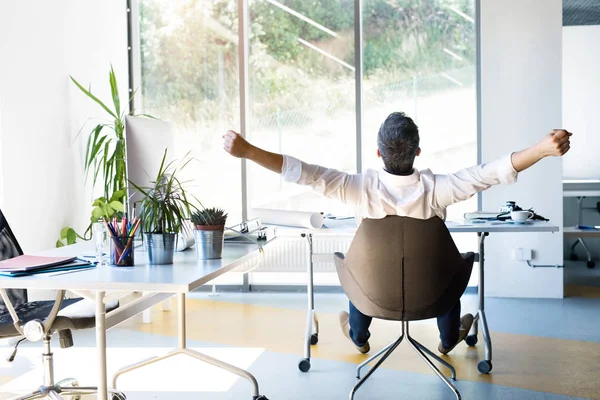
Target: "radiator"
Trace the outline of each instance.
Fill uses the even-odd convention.
[[[308,246],[308,242],[306,238],[280,237],[272,243],[269,243],[265,249],[265,254],[264,259],[260,264],[253,272],[303,272],[307,270]],[[336,252],[346,253],[352,240],[352,237],[346,237],[326,236],[326,237],[313,237],[313,263],[315,272],[335,272],[335,266],[333,260],[333,254]],[[247,271],[254,267],[259,260],[259,256],[256,257],[246,262],[235,270],[241,272]]]

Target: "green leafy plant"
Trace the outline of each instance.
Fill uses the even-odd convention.
[[[89,98],[99,105],[108,114],[109,122],[97,123],[88,135],[85,153],[84,168],[86,179],[91,175],[93,179],[93,188],[99,181],[103,182],[103,196],[95,199],[92,204],[92,211],[89,225],[83,235],[77,234],[73,228],[67,227],[62,229],[60,238],[56,243],[57,247],[75,243],[77,239],[87,240],[91,239],[91,225],[101,218],[109,219],[113,217],[121,217],[127,206],[126,189],[127,178],[126,165],[125,132],[125,115],[134,115],[133,109],[128,114],[122,109],[115,72],[111,64],[109,77],[112,105],[108,106],[92,93],[91,88],[87,89],[80,84],[76,79],[70,76],[71,81]],[[133,99],[134,93],[129,100]]]
[[[108,107],[89,90],[85,88],[71,76],[71,80],[83,93],[102,107],[113,120],[108,123],[100,123],[94,127],[88,136],[84,165],[85,171],[88,176],[92,172],[94,187],[100,175],[104,183],[104,198],[110,198],[112,194],[125,188],[127,181],[125,159],[125,112],[121,112],[121,105],[116,77],[113,67],[111,66],[109,77],[113,109]],[[122,202],[124,204],[125,194],[123,190]]]
[[[119,190],[114,192],[112,196],[108,201],[105,197],[100,197],[94,200],[92,205],[91,224],[101,219],[109,220],[115,217],[119,217],[124,211],[124,206],[122,200],[125,195],[125,190]]]
[[[124,207],[121,199],[123,198],[125,191],[121,190],[115,192],[108,202],[105,197],[102,197],[95,199],[92,205],[93,208],[90,220],[90,225],[83,236],[79,235],[72,227],[66,227],[61,230],[60,238],[57,242],[56,247],[61,247],[67,244],[74,244],[78,238],[84,240],[88,240],[91,238],[86,236],[92,224],[101,219],[110,220],[114,217],[121,217],[124,211]]]
[[[228,216],[223,209],[213,208],[205,208],[201,210],[197,210],[192,214],[191,219],[192,223],[196,226],[224,226],[226,222]]]
[[[187,155],[181,164],[176,167],[173,161],[165,165],[167,154],[167,149],[165,149],[161,164],[156,178],[150,187],[141,187],[132,182],[130,183],[144,196],[140,203],[139,211],[139,215],[142,221],[142,228],[144,233],[162,234],[163,233],[179,233],[182,228],[185,229],[184,221],[188,218],[195,207],[191,204],[183,187],[183,183],[177,178],[177,174],[192,160]]]

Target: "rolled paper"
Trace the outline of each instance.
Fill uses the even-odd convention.
[[[322,227],[324,219],[322,213],[298,211],[281,210],[256,208],[252,210],[252,215],[260,219],[261,223],[266,224],[308,228],[317,229]]]

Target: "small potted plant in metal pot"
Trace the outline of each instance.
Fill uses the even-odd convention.
[[[224,232],[227,215],[224,210],[216,208],[205,208],[196,210],[191,217],[192,224],[194,225],[194,233],[196,252],[198,259],[218,259],[222,258],[222,251],[224,239]]]
[[[166,149],[156,178],[149,187],[141,187],[132,182],[133,186],[143,194],[139,209],[139,215],[142,221],[142,228],[149,264],[153,265],[164,264],[172,264],[176,243],[176,236],[182,229],[186,229],[185,221],[191,213],[192,206],[188,199],[182,184],[176,174],[192,160],[186,157],[180,166],[175,166],[173,161],[165,165],[167,151]]]

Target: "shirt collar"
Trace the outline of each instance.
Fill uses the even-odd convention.
[[[381,168],[380,175],[385,181],[390,183],[396,186],[406,186],[415,184],[420,181],[420,174],[418,170],[414,168],[412,174],[408,175],[395,175],[388,172]]]

